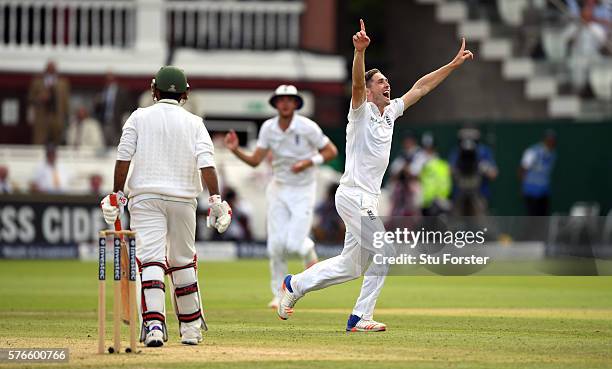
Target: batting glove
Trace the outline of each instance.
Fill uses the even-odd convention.
[[[225,232],[229,226],[231,222],[232,211],[229,205],[226,201],[221,201],[220,195],[214,195],[209,197],[209,208],[207,220],[207,226],[210,228],[216,228],[219,233]]]
[[[103,214],[105,222],[109,225],[113,225],[118,218],[118,217],[123,210],[123,208],[127,202],[127,199],[120,190],[119,192],[110,194],[103,198],[100,204]],[[112,201],[111,199],[112,195],[116,197],[116,201]],[[114,206],[113,203],[117,203]]]

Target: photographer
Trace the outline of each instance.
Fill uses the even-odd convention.
[[[452,151],[449,160],[452,168],[454,183],[454,208],[457,215],[466,216],[471,216],[484,215],[487,211],[490,194],[489,182],[496,179],[498,171],[491,149],[480,141],[480,133],[478,129],[474,128],[461,128],[458,133],[458,147]]]
[[[439,157],[437,152],[433,135],[430,133],[425,133],[422,138],[423,156],[423,162],[419,174],[419,178],[421,185],[422,202],[421,207],[422,216],[429,216],[433,217],[449,213],[451,210],[451,205],[448,199],[451,192],[452,184],[450,164]]]

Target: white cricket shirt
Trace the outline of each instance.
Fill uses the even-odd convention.
[[[346,154],[345,171],[340,181],[342,185],[359,188],[371,194],[376,195],[380,194],[381,185],[384,174],[388,166],[395,120],[403,114],[404,104],[401,98],[391,100],[390,105],[386,106],[382,115],[374,103],[365,101],[358,109],[353,109],[351,105],[348,115],[348,124],[346,130]]]
[[[279,126],[279,120],[278,116],[265,121],[260,129],[257,146],[272,151],[273,159],[272,163],[274,180],[279,183],[298,186],[307,185],[314,183],[316,170],[313,166],[308,168],[297,174],[291,171],[291,167],[300,160],[309,159],[313,156],[329,142],[329,139],[315,122],[305,117],[295,113],[289,126],[284,132]]]
[[[128,183],[130,197],[142,194],[156,194],[184,198],[195,198],[202,190],[199,168],[214,167],[214,150],[212,141],[204,125],[202,118],[188,112],[174,100],[164,99],[149,107],[140,108],[133,112],[123,127],[123,131],[118,148],[117,160],[132,161],[132,170]]]

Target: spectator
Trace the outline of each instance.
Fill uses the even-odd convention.
[[[609,22],[609,10],[603,5],[591,0],[585,0],[581,8],[579,3],[575,0],[567,0],[570,11],[574,17],[580,19],[580,21],[569,24],[563,32],[563,37],[572,41],[569,54],[569,63],[571,83],[575,93],[585,96],[590,95],[587,85],[588,75],[590,67],[602,58],[602,50],[607,38],[607,25],[604,23]]]
[[[480,141],[481,135],[477,128],[466,127],[459,130],[458,135],[458,146],[452,150],[449,159],[452,170],[454,185],[454,192],[453,196],[455,212],[459,215],[468,216],[474,216],[486,214],[491,193],[490,190],[490,182],[496,179],[498,175],[498,169],[491,149],[486,145]]]
[[[316,242],[332,244],[343,243],[345,232],[345,227],[335,208],[335,194],[338,187],[338,183],[333,183],[328,186],[326,193],[326,197],[315,207],[315,214],[317,215],[317,219],[313,228],[313,235]]]
[[[62,165],[57,162],[56,147],[51,144],[47,144],[45,152],[45,161],[39,165],[34,174],[34,178],[31,184],[31,192],[41,193],[58,194],[64,193],[68,190],[69,178],[70,180],[68,173]]]
[[[253,240],[252,233],[250,226],[250,212],[246,206],[238,200],[238,196],[235,190],[230,187],[226,187],[222,196],[228,204],[232,210],[232,221],[226,232],[222,233],[213,232],[213,239],[218,240],[235,241],[240,242]]]
[[[578,18],[583,15],[584,10],[590,11],[592,14],[592,20],[608,28],[612,19],[612,0],[566,0],[569,12],[573,17]]]
[[[10,181],[8,176],[9,172],[7,167],[2,165],[1,167],[0,165],[0,195],[3,194],[9,194],[13,192],[14,191],[14,187]]]
[[[543,9],[537,7],[534,0],[529,0],[527,5],[523,11],[522,16],[523,20],[522,24],[519,28],[519,47],[521,56],[537,58],[542,58],[544,54],[541,42],[541,37],[543,26],[545,23],[545,15]]]
[[[102,189],[103,179],[101,175],[97,174],[93,174],[89,176],[89,181],[90,187],[89,192],[90,194],[99,196],[103,197],[103,193]]]
[[[401,173],[404,169],[412,163],[415,157],[421,153],[421,149],[418,144],[415,135],[411,132],[406,133],[402,142],[402,151],[398,155],[392,162],[390,166],[390,171],[391,177],[394,177]]]
[[[105,86],[102,92],[97,96],[95,110],[98,119],[102,124],[105,140],[107,146],[115,146],[118,144],[123,124],[123,118],[126,112],[130,111],[133,106],[130,106],[127,92],[118,82],[115,75],[111,71],[107,71],[106,77]]]
[[[51,143],[58,146],[62,143],[65,126],[68,118],[70,89],[68,80],[58,75],[54,61],[49,61],[43,74],[33,79],[29,89],[28,97],[28,101],[33,112],[33,130],[32,143],[37,144],[44,144]]]
[[[556,158],[556,135],[554,131],[548,130],[545,134],[543,141],[530,147],[524,152],[519,170],[519,174],[522,184],[522,193],[525,200],[528,216],[545,216],[549,215],[549,201],[551,186],[551,174],[555,164]]]
[[[104,139],[100,123],[95,119],[89,116],[89,113],[86,107],[82,106],[77,109],[76,117],[69,125],[66,136],[67,145],[77,148],[82,147],[94,148],[95,149],[104,147]]]
[[[419,177],[424,165],[431,159],[431,150],[427,150],[424,148],[434,144],[433,137],[431,133],[427,132],[422,136],[421,140],[421,144],[422,148],[415,152],[413,156],[409,167],[409,171],[410,175],[415,177]]]
[[[421,148],[418,145],[415,137],[411,132],[403,139],[403,150],[393,161],[390,167],[392,192],[391,197],[392,208],[391,211],[391,216],[411,216],[419,213],[418,198],[420,187],[418,179],[416,176],[418,173],[412,174],[411,167],[415,158],[423,155]]]
[[[424,163],[420,172],[419,176],[422,192],[422,215],[427,216],[436,216],[449,212],[451,207],[448,198],[450,194],[452,186],[451,173],[449,165],[445,160],[439,158],[435,146],[432,134],[425,134],[422,139],[423,149],[427,159]]]

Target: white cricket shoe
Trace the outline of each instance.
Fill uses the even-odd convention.
[[[163,346],[163,339],[164,337],[162,325],[152,324],[147,327],[147,333],[145,338],[144,343],[147,347],[159,347]]]
[[[287,320],[293,313],[293,307],[300,297],[296,296],[292,290],[291,283],[290,285],[292,275],[287,275],[284,280],[281,289],[281,295],[279,303],[277,310],[277,314],[279,318],[283,320]]]
[[[371,319],[367,320],[360,317],[356,315],[351,315],[348,320],[347,325],[347,329],[346,327],[347,332],[377,332],[386,331],[387,326],[383,323],[377,322]]]
[[[198,326],[187,326],[185,327],[181,327],[181,343],[187,345],[198,345],[202,341],[202,337],[201,328]]]
[[[279,297],[275,297],[267,304],[268,308],[277,309],[279,305],[280,299]]]

